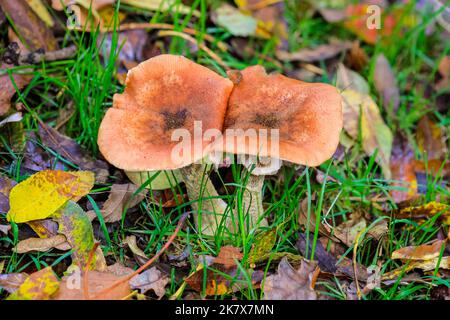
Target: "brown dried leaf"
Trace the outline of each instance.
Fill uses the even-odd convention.
[[[9,111],[11,106],[10,102],[12,97],[16,94],[15,88],[8,74],[0,75],[0,116],[5,115]],[[10,75],[14,81],[14,82],[19,90],[23,89],[30,81],[32,78],[32,76],[23,74],[16,74],[18,73]],[[12,67],[12,65],[2,64],[0,70],[4,70],[8,69]]]
[[[46,27],[45,23],[35,14],[25,0],[16,0],[14,1],[1,1],[0,4],[3,10],[9,18],[13,21],[15,29],[31,51],[34,51],[42,48],[47,51],[53,51],[58,49],[57,42],[50,29]]]
[[[29,275],[26,273],[12,273],[10,274],[0,274],[0,288],[5,289],[8,293],[12,293],[16,291],[28,277]]]
[[[145,294],[148,290],[153,290],[160,300],[164,296],[166,292],[165,287],[170,281],[170,277],[163,273],[155,267],[153,267],[134,277],[130,281],[130,285],[132,289],[140,289],[141,294]]]
[[[241,254],[239,249],[231,246],[224,246],[217,257],[213,260],[212,264],[208,266],[206,271],[204,269],[205,265],[198,269],[185,280],[188,285],[197,292],[202,292],[204,285],[204,274],[206,273],[206,286],[205,295],[220,295],[239,290],[239,288],[236,284],[232,285],[230,281],[220,274],[221,273],[227,274],[232,278],[236,276],[236,269],[237,271],[236,260],[242,259],[243,255]],[[218,269],[219,273],[213,271]]]
[[[10,207],[9,202],[9,195],[11,190],[17,183],[13,180],[12,180],[5,176],[1,175],[0,178],[0,212],[4,213],[9,211]]]
[[[395,76],[393,72],[390,64],[386,57],[382,53],[377,57],[376,61],[374,73],[374,77],[375,87],[382,98],[383,105],[386,111],[388,111],[392,115],[396,114],[400,101],[400,95]]]
[[[277,273],[266,278],[264,286],[264,300],[317,300],[317,294],[314,290],[316,280],[319,270],[320,270],[314,262],[310,262],[306,260],[302,260],[300,267],[297,271],[290,265],[286,258],[283,258],[279,264]]]
[[[439,257],[440,253],[442,249],[442,246],[446,244],[446,240],[439,240],[427,245],[427,244],[416,246],[411,246],[402,248],[394,251],[391,256],[391,259],[414,260],[431,260],[435,258]]]
[[[88,286],[87,290],[89,297],[84,297],[83,286],[82,287],[84,274],[77,273],[73,275],[63,277],[60,285],[60,289],[54,298],[54,300],[85,300],[88,298],[94,300],[121,300],[127,297],[131,292],[130,285],[125,281],[115,288],[99,296],[95,296],[95,294],[109,287],[122,278],[122,276],[118,276],[108,272],[88,271]],[[80,279],[74,281],[73,277],[80,277]]]
[[[148,260],[148,258],[144,252],[138,247],[136,239],[136,236],[132,235],[131,236],[127,236],[124,240],[123,243],[128,245],[128,246],[133,253],[134,254],[144,259],[144,260]]]
[[[283,51],[277,51],[277,56],[280,60],[287,61],[294,61],[313,62],[325,60],[333,57],[351,48],[352,47],[352,43],[348,41],[343,41],[334,39],[328,44],[320,45],[316,47],[311,49],[307,48],[302,49],[296,52],[291,53]]]
[[[135,195],[134,194],[138,189],[139,187],[133,184],[129,183],[130,184],[114,184],[111,188],[110,194],[105,202],[101,211],[103,217],[106,222],[110,223],[119,221],[122,219],[122,215],[125,210],[133,207],[140,203],[145,197],[147,190],[143,190]],[[89,215],[93,215],[90,211]]]
[[[442,131],[440,127],[426,115],[418,123],[416,135],[417,139],[418,146],[421,152],[426,153],[427,159],[444,159],[448,151],[444,136]]]
[[[93,171],[97,182],[102,183],[106,182],[109,174],[108,170],[109,166],[107,163],[101,160],[96,160],[87,154],[87,151],[83,150],[77,142],[66,136],[61,134],[53,128],[43,123],[39,125],[39,135],[43,144],[52,149],[65,158],[74,164],[79,166],[81,170]]]
[[[44,252],[54,248],[65,251],[71,249],[70,245],[67,241],[65,235],[58,235],[48,238],[30,238],[20,241],[17,245],[15,249],[17,253],[24,253],[34,251]]]
[[[390,193],[395,202],[398,203],[411,199],[417,196],[418,192],[417,181],[414,166],[415,155],[413,150],[409,145],[407,140],[401,137],[401,135],[397,134],[394,140],[390,164],[392,176],[391,179],[399,182],[392,182],[390,186],[396,187],[400,187],[407,190],[390,190]]]

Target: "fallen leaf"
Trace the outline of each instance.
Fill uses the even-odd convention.
[[[133,207],[140,203],[145,197],[147,190],[143,190],[139,193],[135,194],[139,187],[133,184],[129,183],[130,184],[115,184],[111,187],[111,191],[101,210],[101,213],[104,219],[104,221],[110,223],[120,221],[124,212],[128,209]],[[95,212],[89,212],[89,216],[94,216]]]
[[[367,223],[365,219],[359,214],[352,214],[350,219],[342,223],[333,229],[334,235],[338,238],[345,244],[350,247],[354,245],[356,238],[367,228]]]
[[[53,51],[58,49],[57,42],[50,29],[46,27],[43,21],[39,19],[37,15],[32,11],[26,0],[18,0],[14,1],[2,1],[0,4],[3,10],[9,18],[13,21],[15,30],[17,31],[20,37],[25,43],[28,48],[32,51],[43,49],[46,51]]]
[[[311,49],[307,48],[302,49],[296,52],[292,52],[292,53],[279,50],[276,54],[279,59],[285,61],[294,61],[313,62],[325,60],[333,57],[351,48],[352,47],[352,43],[348,41],[341,41],[334,38],[330,43],[321,45]]]
[[[41,0],[26,0],[26,1],[31,8],[41,20],[45,23],[47,27],[52,27],[54,26],[54,22],[51,16],[46,7],[42,2]]]
[[[418,122],[416,134],[418,147],[421,152],[426,154],[426,158],[429,160],[436,159],[444,159],[448,153],[448,149],[446,144],[446,140],[440,127],[426,115]]]
[[[395,213],[395,217],[398,218],[427,219],[432,217],[437,214],[441,214],[440,218],[445,224],[450,224],[450,206],[437,202],[433,201],[424,205],[408,207],[402,209],[397,213]]]
[[[130,281],[130,285],[133,290],[136,289],[140,290],[141,294],[145,294],[148,290],[153,290],[160,300],[164,296],[166,292],[165,287],[170,281],[170,277],[163,273],[155,267],[153,267],[134,277]]]
[[[7,234],[10,229],[11,229],[10,225],[0,225],[0,232],[4,234]]]
[[[268,39],[274,36],[279,43],[278,47],[287,48],[287,36],[288,38],[287,24],[284,18],[285,5],[283,1],[269,1],[247,0],[235,0],[235,2],[239,8],[244,13],[249,14],[256,19],[257,22],[256,35],[262,38]]]
[[[123,243],[128,245],[128,246],[133,253],[134,254],[142,258],[146,261],[148,260],[148,258],[146,254],[138,247],[136,239],[136,236],[132,235],[131,236],[127,236],[124,240]]]
[[[198,292],[202,292],[205,286],[205,295],[220,295],[239,290],[239,284],[229,278],[236,280],[237,274],[237,269],[236,260],[239,261],[243,256],[238,248],[230,246],[224,246],[217,257],[213,260],[211,265],[207,266],[203,265],[195,272],[185,279],[186,283],[193,289]],[[206,285],[204,285],[204,280],[206,280]]]
[[[249,15],[244,14],[238,9],[228,4],[223,4],[215,10],[215,14],[213,17],[213,19],[217,25],[222,27],[228,30],[232,35],[236,36],[240,36],[244,37],[254,35],[256,34],[257,24],[256,19]]]
[[[42,220],[37,220],[26,222],[40,238],[47,238],[55,236],[58,234],[58,223],[50,219],[46,219]]]
[[[59,282],[53,271],[51,267],[47,267],[30,275],[20,286],[20,287],[9,296],[8,296],[7,300],[47,300],[51,298],[58,290],[59,286]]]
[[[448,55],[443,57],[439,63],[438,68],[439,74],[440,74],[442,79],[441,79],[437,82],[435,86],[436,90],[444,90],[450,87],[450,55],[449,57]]]
[[[15,250],[18,254],[26,253],[32,251],[36,251],[43,252],[48,251],[53,248],[60,250],[66,251],[71,249],[71,246],[67,243],[65,235],[58,235],[48,238],[29,238],[21,241],[16,245]]]
[[[84,270],[89,260],[90,255],[95,243],[92,226],[89,218],[82,208],[79,205],[72,201],[68,201],[67,203],[53,214],[54,218],[59,223],[59,232],[63,234],[73,249],[73,257],[76,264]],[[106,266],[103,255],[97,251],[94,256],[90,265],[89,268],[93,270],[98,270],[102,268],[102,266]]]
[[[354,4],[346,7],[345,12],[346,17],[343,23],[344,27],[355,34],[361,39],[369,44],[376,44],[381,38],[390,36],[393,32],[398,20],[397,16],[393,14],[385,14],[381,7],[380,10],[381,18],[381,22],[380,28],[373,28],[369,29],[367,26],[368,21],[370,21],[370,15],[368,10],[369,4]]]
[[[87,273],[88,279],[88,286],[87,287],[88,297],[85,298],[82,284],[84,283],[84,273],[78,273],[63,277],[61,281],[59,291],[53,299],[56,300],[84,300],[88,299],[95,300],[121,300],[127,297],[131,292],[130,286],[126,280],[118,286],[104,294],[100,295],[95,295],[108,288],[116,282],[123,278],[121,277],[109,272],[89,271]],[[76,282],[72,277],[80,277]]]
[[[276,242],[276,229],[272,229],[267,231],[257,234],[255,238],[248,256],[250,263],[255,264],[262,261],[261,259],[265,257],[269,253],[271,252]]]
[[[85,171],[71,172],[67,172],[55,170],[45,170],[37,173],[17,185],[11,190],[10,197],[10,209],[8,213],[8,219],[20,223],[47,218],[51,215],[68,201],[72,199],[76,201],[85,195],[88,194],[94,183],[94,176],[92,172]]]
[[[13,180],[12,180],[5,176],[1,175],[0,176],[0,212],[1,212],[5,213],[9,211],[10,207],[9,201],[9,197],[11,189],[18,184]]]
[[[8,274],[0,274],[0,288],[1,288],[7,291],[8,293],[12,293],[16,291],[24,282],[28,277],[29,275],[26,273],[12,273]]]
[[[325,249],[320,241],[317,240],[314,253],[314,259],[317,261],[319,268],[325,272],[334,273],[337,269],[336,265],[338,260],[329,252]],[[297,241],[296,246],[300,253],[304,256],[310,256],[312,252],[314,235],[311,233],[309,234],[308,251],[306,253],[307,243],[306,245],[307,236],[303,233],[299,233],[299,240]]]
[[[214,259],[213,263],[222,265],[226,268],[230,268],[236,266],[236,261],[238,261],[242,259],[243,255],[240,251],[240,249],[232,246],[225,246],[223,247],[222,247],[220,252],[218,256]]]
[[[395,115],[398,109],[400,101],[400,93],[397,84],[396,79],[391,66],[389,62],[385,56],[381,52],[376,59],[374,73],[374,81],[375,87],[382,98],[382,102],[385,109],[391,116]]]
[[[22,119],[22,114],[19,112],[18,112],[6,117],[6,118],[0,121],[0,128],[8,123],[15,122],[20,122]]]
[[[446,244],[446,240],[439,240],[427,245],[427,244],[416,246],[411,246],[402,248],[394,251],[391,255],[391,259],[414,260],[431,260],[440,256],[440,252],[441,254],[442,246]]]
[[[18,90],[22,89],[32,80],[32,76],[25,74],[21,74],[15,73],[11,70],[11,76],[7,73],[0,76],[0,116],[7,114],[11,107],[11,103],[10,102],[12,97],[16,94],[16,90],[14,85],[10,78],[12,78]],[[14,66],[10,65],[2,64],[0,70],[3,71],[11,68]]]
[[[337,85],[342,90],[343,103],[344,129],[355,141],[359,136],[359,127],[361,130],[362,145],[366,154],[370,156],[378,149],[376,160],[382,168],[385,178],[389,180],[391,176],[390,165],[390,161],[393,139],[393,135],[390,129],[385,123],[376,104],[366,91],[365,86],[353,82],[353,78],[343,65],[340,65],[338,75]],[[353,85],[351,89],[346,86],[349,82]],[[354,90],[358,87],[358,91]]]
[[[316,280],[319,270],[315,263],[306,260],[302,260],[300,267],[297,271],[290,265],[286,258],[283,258],[278,266],[277,273],[267,277],[264,286],[264,300],[317,300],[317,294],[314,290]]]
[[[80,169],[94,172],[97,183],[105,183],[109,175],[108,169],[109,165],[105,162],[101,160],[95,160],[87,154],[87,151],[83,150],[77,142],[66,136],[61,134],[53,128],[43,123],[39,125],[39,135],[42,143],[56,152],[74,164],[79,166]]]
[[[412,199],[418,195],[418,185],[414,165],[415,156],[413,150],[408,143],[408,141],[399,134],[397,134],[394,139],[393,147],[391,156],[390,165],[393,183],[392,181],[390,186],[405,189],[401,190],[394,189],[390,190],[390,194],[396,203],[398,203]]]

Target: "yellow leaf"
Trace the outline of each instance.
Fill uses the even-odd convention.
[[[77,201],[82,197],[89,193],[94,184],[94,173],[86,171],[72,172],[67,172],[55,170],[44,170],[33,175],[13,188],[10,194],[10,209],[7,216],[9,221],[13,221],[17,223],[21,223],[33,220],[45,219],[49,217],[69,200]]]
[[[36,14],[48,27],[52,27],[54,26],[54,22],[50,14],[44,4],[43,4],[41,0],[26,0],[26,1],[31,8]]]
[[[52,270],[50,266],[46,268],[41,270],[34,273],[27,278],[14,293],[9,296],[6,300],[48,300],[56,293],[59,288],[59,282]]]

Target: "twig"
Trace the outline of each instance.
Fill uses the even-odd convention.
[[[62,49],[58,50],[45,52],[42,48],[35,51],[23,54],[21,53],[19,48],[17,44],[13,42],[9,45],[6,53],[3,59],[6,63],[18,65],[29,65],[38,64],[44,61],[54,61],[66,59],[72,57],[76,54],[77,49],[76,45],[72,45]]]
[[[141,29],[157,29],[170,30],[174,30],[177,28],[173,25],[164,23],[126,23],[121,25],[117,29],[117,31],[123,31]],[[217,44],[218,48],[222,51],[228,51],[228,45],[223,42],[218,40],[212,36],[208,34],[203,34],[202,37],[209,42]],[[190,28],[184,28],[180,32],[196,36],[200,34],[197,30]],[[71,30],[91,32],[90,28],[79,27],[75,27]],[[99,32],[111,32],[112,28],[105,27],[101,27]]]
[[[174,241],[186,219],[191,212],[185,212],[181,217],[174,232],[163,247],[147,262],[131,274],[124,277],[120,279],[114,283],[109,287],[102,290],[90,298],[94,299],[97,298],[108,293],[123,283],[128,281],[132,279],[132,278],[140,273],[150,266],[171,244]]]
[[[201,49],[207,53],[210,57],[220,65],[227,70],[231,70],[230,69],[226,63],[215,53],[205,45],[203,43],[199,43],[196,39],[189,35],[181,32],[175,31],[165,30],[167,31],[159,31],[158,36],[162,37],[165,36],[175,36],[180,37],[196,45]]]

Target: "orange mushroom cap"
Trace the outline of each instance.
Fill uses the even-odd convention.
[[[234,72],[228,75],[236,82],[230,98],[224,125],[224,136],[222,140],[215,143],[214,151],[268,157],[274,157],[294,163],[312,166],[318,165],[331,157],[338,146],[340,132],[343,125],[341,97],[336,88],[330,85],[321,83],[308,83],[293,79],[277,74],[267,74],[263,66],[251,66],[238,73]],[[244,131],[250,129],[267,129],[267,139],[259,133],[255,138],[244,133],[246,140],[238,140],[242,135]],[[278,129],[278,150],[271,148],[276,142],[270,134],[270,129]],[[227,133],[228,129],[241,129],[242,132],[230,137]],[[273,150],[277,150],[277,154],[273,154]]]
[[[144,62],[129,71],[126,80],[126,88],[122,94],[115,94],[113,98],[113,107],[107,110],[99,129],[98,142],[101,153],[112,164],[119,168],[131,171],[167,170],[183,167],[203,158],[209,151],[210,143],[202,141],[201,145],[202,149],[200,153],[191,148],[191,157],[184,157],[182,163],[173,161],[172,156],[173,148],[180,142],[171,140],[173,130],[182,128],[187,129],[194,139],[194,121],[202,121],[202,130],[213,129],[222,130],[223,123],[228,101],[233,85],[231,81],[202,66],[195,63],[182,56],[168,55],[159,55]]]

